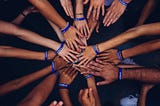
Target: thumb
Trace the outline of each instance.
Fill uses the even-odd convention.
[[[106,81],[100,81],[102,82],[97,82],[97,86],[99,86],[108,84],[108,82]]]
[[[89,0],[84,0],[83,4],[87,4]]]

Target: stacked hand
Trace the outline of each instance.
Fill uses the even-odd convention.
[[[59,83],[66,84],[70,85],[77,75],[78,73],[74,68],[70,67],[68,68],[62,72],[60,76]]]
[[[96,58],[96,62],[93,62],[93,60],[90,64],[89,62],[88,68],[89,68],[93,71],[88,71],[87,73],[97,76],[102,77],[104,80],[105,81],[97,82],[97,85],[103,85],[108,84],[118,79],[118,68],[115,66],[109,63],[103,62],[105,61],[101,61],[97,59]]]
[[[107,27],[116,22],[124,12],[126,8],[126,6],[122,5],[118,0],[114,0],[110,7],[106,10],[106,12],[103,22],[105,27],[106,25]]]
[[[72,18],[74,18],[73,11],[72,3],[71,0],[60,0],[60,2],[64,10],[68,17],[69,16]]]
[[[112,63],[117,65],[118,64],[121,62],[118,57],[117,54],[117,50],[116,49],[113,49],[105,51],[97,56],[98,59],[103,61],[106,62]]]

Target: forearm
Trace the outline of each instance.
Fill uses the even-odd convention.
[[[43,60],[41,61],[45,60],[45,53],[43,52],[39,52],[33,51],[22,49],[17,48],[8,46],[0,46],[0,57],[11,57],[24,59],[39,60]],[[49,51],[51,52],[48,52],[48,60],[50,60],[56,55],[53,51]]]
[[[22,102],[18,105],[21,106],[27,106],[27,104],[31,106],[32,103],[32,106],[38,106],[42,105],[49,95],[53,89],[56,82],[57,77],[55,76],[57,75],[53,74],[51,75],[50,75],[46,78],[37,86],[32,90],[26,98],[25,97],[23,101],[22,99]]]
[[[84,13],[83,15],[83,0],[76,0],[76,9],[75,13],[77,19],[80,15],[76,15],[77,14],[81,14],[82,12],[83,16],[82,14],[83,18],[84,16],[83,17]]]
[[[60,44],[54,41],[47,38],[45,38],[38,34],[30,31],[28,30],[26,30],[22,28],[18,27],[15,25],[7,22],[1,21],[0,22],[0,32],[6,34],[13,35],[19,38],[29,42],[37,44],[43,46],[53,49],[53,50],[57,50],[58,49]]]
[[[149,83],[160,83],[160,70],[159,69],[155,69],[143,68],[139,68],[135,69],[123,69],[122,76],[123,79],[127,79],[136,80]]]
[[[160,33],[160,23],[154,23],[152,24],[148,24],[137,27],[130,29],[127,31],[113,38],[112,39],[99,44],[98,45],[99,52],[103,52],[104,51],[118,46],[132,39],[142,36],[148,36],[159,35]]]
[[[155,39],[157,40],[150,41],[140,45],[136,46],[132,48],[127,49],[122,51],[122,54],[124,59],[127,58],[142,54],[151,52],[157,50],[159,50],[160,48],[160,39]]]
[[[65,27],[67,23],[66,22],[58,13],[47,0],[29,0],[29,2],[35,6],[40,12],[42,14],[48,19],[52,22],[54,23],[61,28],[64,28]]]
[[[145,5],[141,13],[141,15],[138,21],[137,26],[142,25],[148,17],[154,8],[155,4],[155,0],[148,0],[148,1]]]
[[[43,77],[48,74],[51,73],[51,66],[49,66],[45,68],[33,73],[17,79],[15,80],[10,81],[0,86],[0,95],[4,95],[8,93],[19,89],[32,82],[42,77]]]
[[[18,25],[22,23],[21,22],[25,19],[26,15],[25,17],[24,15],[20,13],[11,23]]]
[[[57,26],[53,23],[51,21],[47,20],[56,33],[60,41],[64,41],[65,40],[63,35],[59,27]]]
[[[69,90],[67,89],[60,89],[60,93],[63,103],[64,101],[64,106],[72,106],[72,105],[69,95]]]
[[[92,88],[93,90],[94,95],[96,102],[96,106],[101,106],[99,97],[98,92],[96,86],[94,77],[91,77],[87,79],[88,88]]]

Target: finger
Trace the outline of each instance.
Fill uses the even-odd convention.
[[[82,99],[85,100],[87,99],[89,91],[88,89],[85,89],[82,95]]]
[[[91,60],[87,60],[84,64],[84,66],[88,66],[87,65],[90,61]]]
[[[90,1],[88,0],[84,0],[83,4],[85,5],[86,4]]]
[[[101,57],[96,57],[100,60],[108,60],[109,58],[105,56]]]
[[[101,63],[93,62],[93,61],[89,63],[89,65],[94,66],[98,68],[104,68],[104,65],[100,64]]]
[[[93,101],[91,102],[95,101],[95,100],[92,88],[90,88],[89,91],[89,97],[90,101]]]
[[[83,46],[79,45],[80,49],[84,49],[88,46]]]
[[[98,87],[99,86],[102,85],[105,85],[109,83],[106,81],[100,81],[102,82],[97,82]]]
[[[88,20],[91,14],[92,10],[93,7],[91,5],[88,10],[87,16]]]
[[[83,27],[83,31],[86,38],[87,36],[87,32],[85,24]]]
[[[76,29],[74,29],[77,34],[81,37],[83,38],[85,36],[83,35]]]
[[[79,53],[73,50],[70,50],[71,53],[76,55],[80,54]]]
[[[79,51],[80,49],[77,43],[76,43],[74,40],[73,45],[76,51]]]
[[[67,7],[63,7],[65,12],[68,17],[69,15],[69,14],[66,8]]]
[[[63,102],[61,101],[55,106],[63,106]]]
[[[76,38],[75,41],[80,45],[78,46],[82,45],[80,46],[85,45],[80,39]]]
[[[81,89],[78,96],[79,96],[79,100],[81,103],[82,93],[83,95],[83,90]]]
[[[87,38],[90,32],[88,24],[86,22],[86,24],[87,36],[86,36]]]
[[[96,76],[101,76],[100,72],[96,72],[90,71],[88,73],[93,75]]]
[[[70,56],[66,55],[66,59],[73,63],[74,61]]]
[[[75,50],[74,46],[73,42],[74,43],[74,41],[72,42],[69,42],[70,48],[70,49]]]
[[[77,60],[79,59],[74,55],[70,53],[69,54],[69,55],[72,59]]]
[[[49,106],[56,106],[57,105],[57,101],[53,101]]]
[[[63,57],[62,57],[65,61],[70,62],[64,55]]]
[[[91,65],[90,65],[87,67],[93,70],[100,71],[102,71],[102,69],[98,67]]]
[[[69,13],[72,19],[73,17],[74,19],[73,13],[73,9],[72,4],[70,4],[69,9]]]
[[[87,59],[83,58],[81,60],[80,58],[80,63],[78,64],[79,66],[83,64],[84,64]]]
[[[93,13],[93,22],[96,18],[96,13],[97,11],[96,10],[98,9],[94,8],[93,11],[92,15]]]
[[[100,24],[98,23],[96,27],[96,32],[99,33],[99,28]]]
[[[100,11],[100,7],[97,8],[96,20],[100,19],[99,18]]]
[[[78,74],[78,72],[76,70],[75,72],[72,76],[71,75],[72,79],[76,79],[75,78]]]
[[[104,16],[105,12],[105,6],[103,4],[102,9],[102,16]]]

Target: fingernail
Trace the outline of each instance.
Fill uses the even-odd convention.
[[[54,101],[53,104],[56,105],[57,103],[57,101]]]
[[[63,105],[63,102],[61,101],[60,100],[59,105]]]

